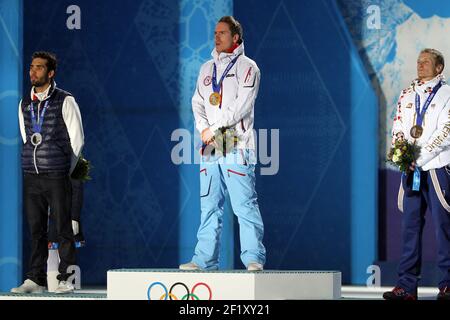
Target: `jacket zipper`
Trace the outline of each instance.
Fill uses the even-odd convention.
[[[33,158],[36,174],[40,174],[39,173],[37,166],[36,152],[37,146],[35,146],[33,153]],[[42,101],[39,101],[38,105],[37,106],[37,113],[36,111],[37,117],[37,121],[39,124],[40,118],[40,109]],[[33,107],[32,104],[31,107]]]

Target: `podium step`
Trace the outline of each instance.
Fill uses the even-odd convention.
[[[126,300],[255,300],[319,299],[341,299],[341,273],[337,271],[277,271],[267,270],[259,272],[249,272],[245,270],[215,271],[187,271],[176,269],[119,269],[107,271],[107,299]]]
[[[69,294],[62,294],[48,293],[48,292],[40,294],[21,294],[5,292],[1,292],[0,295],[0,300],[105,300],[107,297],[107,295],[102,293],[85,293],[77,292]]]

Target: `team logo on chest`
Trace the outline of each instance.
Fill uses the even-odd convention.
[[[204,79],[203,83],[205,86],[209,86],[211,83],[211,76],[206,76]]]
[[[406,106],[406,108],[412,108],[412,103],[408,103]]]

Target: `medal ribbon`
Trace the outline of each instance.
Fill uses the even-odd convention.
[[[415,167],[415,169],[413,175],[413,179],[412,190],[415,191],[419,191],[420,189],[420,171],[418,167]]]
[[[38,133],[40,133],[41,132],[44,119],[45,113],[48,107],[49,100],[47,100],[41,112],[39,119],[39,121],[37,121],[34,109],[33,103],[31,103],[30,108],[32,124],[33,132]]]
[[[216,93],[220,93],[220,91],[221,85],[224,79],[227,75],[236,62],[240,55],[240,54],[234,58],[228,65],[223,73],[221,78],[219,81],[219,83],[217,83],[217,71],[215,62],[213,65],[212,86],[213,90]]]
[[[415,101],[415,106],[417,117],[416,121],[416,125],[421,126],[422,124],[425,113],[434,97],[442,85],[442,81],[438,81],[440,82],[435,86],[425,102],[424,106],[422,107],[422,111],[420,111],[420,97],[416,92]]]

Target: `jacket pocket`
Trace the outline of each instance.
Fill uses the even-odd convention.
[[[206,168],[204,168],[200,170],[200,197],[205,197],[209,195],[211,184],[211,176],[208,176]]]
[[[245,176],[247,175],[244,173],[239,172],[231,169],[228,169],[227,172],[229,177],[231,177],[231,175],[235,175],[244,177]]]

